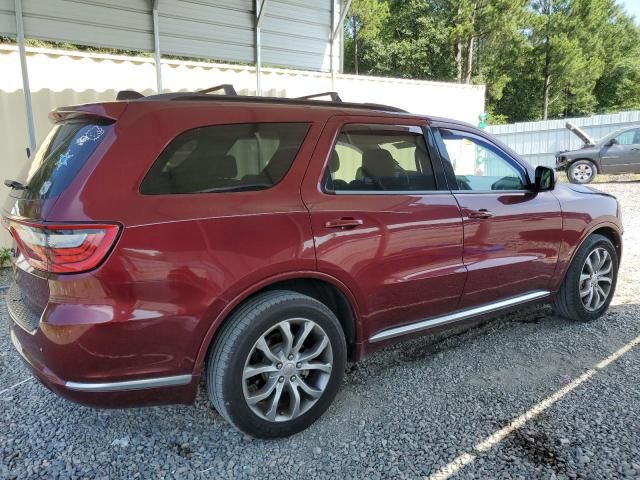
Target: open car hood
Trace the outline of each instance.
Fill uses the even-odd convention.
[[[582,140],[586,145],[591,146],[595,145],[596,142],[583,130],[579,127],[570,122],[566,122],[566,128],[568,129]]]

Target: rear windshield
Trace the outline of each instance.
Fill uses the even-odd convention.
[[[100,123],[84,120],[86,121],[72,121],[61,123],[55,125],[37,151],[28,171],[26,178],[27,189],[23,192],[23,198],[32,199],[44,199],[57,197],[66,189],[84,164],[104,138],[111,125],[107,123]]]
[[[290,168],[304,139],[309,128],[309,123],[262,123],[260,124],[242,124],[210,126],[193,129],[178,135],[159,156],[143,181],[140,189],[143,194],[177,194],[258,190],[270,188],[281,180]]]

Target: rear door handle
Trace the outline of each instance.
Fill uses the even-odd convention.
[[[483,219],[491,218],[493,215],[493,213],[486,209],[482,209],[476,210],[467,209],[466,213],[468,218],[472,218]]]
[[[327,221],[325,224],[326,228],[336,228],[345,230],[350,229],[363,225],[363,220],[350,217],[343,217],[343,218],[332,220]]]

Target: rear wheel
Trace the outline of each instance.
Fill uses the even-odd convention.
[[[584,184],[590,183],[595,177],[597,173],[597,168],[595,164],[588,160],[579,160],[572,163],[567,172],[568,179],[571,183]]]
[[[209,355],[207,383],[210,398],[217,411],[237,428],[248,435],[259,438],[288,436],[307,428],[328,408],[338,390],[346,365],[346,342],[340,323],[330,309],[315,299],[295,292],[273,291],[260,294],[246,302],[231,316],[218,337]]]
[[[553,301],[553,307],[558,314],[571,319],[581,321],[589,321],[597,319],[606,311],[614,294],[618,269],[618,257],[615,247],[609,239],[599,234],[594,234],[587,238],[577,252],[566,274],[560,289]]]

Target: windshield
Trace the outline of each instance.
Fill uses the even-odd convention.
[[[53,127],[36,153],[26,175],[26,189],[23,193],[23,199],[45,199],[59,196],[68,186],[84,164],[104,138],[111,125],[104,122],[77,120],[57,124]]]

